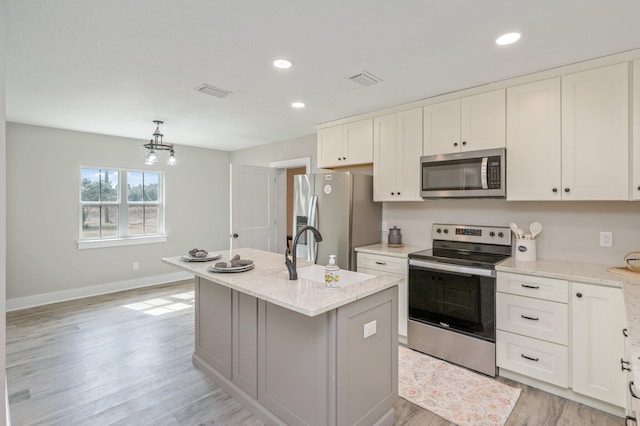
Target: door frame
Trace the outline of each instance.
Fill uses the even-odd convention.
[[[275,247],[276,252],[283,253],[286,249],[286,222],[283,226],[283,221],[286,221],[287,215],[287,206],[286,199],[287,193],[286,189],[287,179],[287,169],[292,168],[305,167],[307,174],[311,173],[311,157],[303,157],[293,159],[270,162],[269,167],[276,169],[275,201],[276,242]]]

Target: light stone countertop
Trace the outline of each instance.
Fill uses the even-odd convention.
[[[385,243],[376,244],[354,248],[356,252],[360,252],[372,254],[384,255],[388,256],[404,258],[408,258],[409,254],[414,252],[421,251],[427,249],[427,247],[405,245],[405,246],[398,248],[390,247]]]
[[[536,262],[517,261],[513,258],[509,258],[496,266],[496,270],[551,278],[555,278],[592,284],[622,288],[626,314],[628,337],[632,366],[632,370],[636,392],[640,394],[640,280],[635,280],[622,275],[609,272],[607,266],[587,263],[540,259]]]
[[[205,279],[291,310],[311,317],[316,316],[397,285],[404,279],[391,275],[371,276],[370,279],[343,287],[327,288],[322,282],[300,278],[296,280],[289,280],[287,269],[284,263],[284,255],[255,249],[244,248],[233,250],[217,250],[223,257],[218,260],[206,262],[185,262],[180,260],[180,256],[161,259],[162,261]],[[237,254],[242,258],[252,260],[256,266],[251,270],[239,273],[217,273],[206,271],[217,262],[226,261]],[[299,273],[302,267],[313,264],[310,262],[298,259],[297,265]],[[354,275],[359,273],[344,271]]]

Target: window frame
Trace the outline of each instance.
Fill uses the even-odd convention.
[[[80,165],[79,170],[78,181],[78,201],[79,207],[77,248],[83,249],[157,243],[166,242],[167,238],[165,227],[165,175],[164,171],[134,169],[114,167],[92,166]],[[82,219],[83,209],[86,205],[101,206],[114,205],[118,207],[118,235],[114,237],[83,238],[83,223]],[[84,169],[89,170],[112,171],[118,171],[118,201],[82,201],[82,173]],[[154,174],[158,174],[158,202],[128,202],[128,176],[130,172]],[[149,206],[158,206],[158,233],[145,235],[129,235],[129,207],[134,205]]]

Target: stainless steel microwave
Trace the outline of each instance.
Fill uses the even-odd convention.
[[[504,198],[506,194],[505,176],[506,172],[506,152],[505,148],[493,149],[436,155],[421,156],[421,197],[426,198]]]

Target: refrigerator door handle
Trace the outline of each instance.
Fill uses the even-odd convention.
[[[309,208],[309,213],[308,224],[316,228],[316,230],[318,226],[317,209],[317,203],[318,197],[314,195],[310,197]],[[316,262],[317,254],[317,242],[313,236],[313,232],[307,230],[308,259],[306,260]]]

